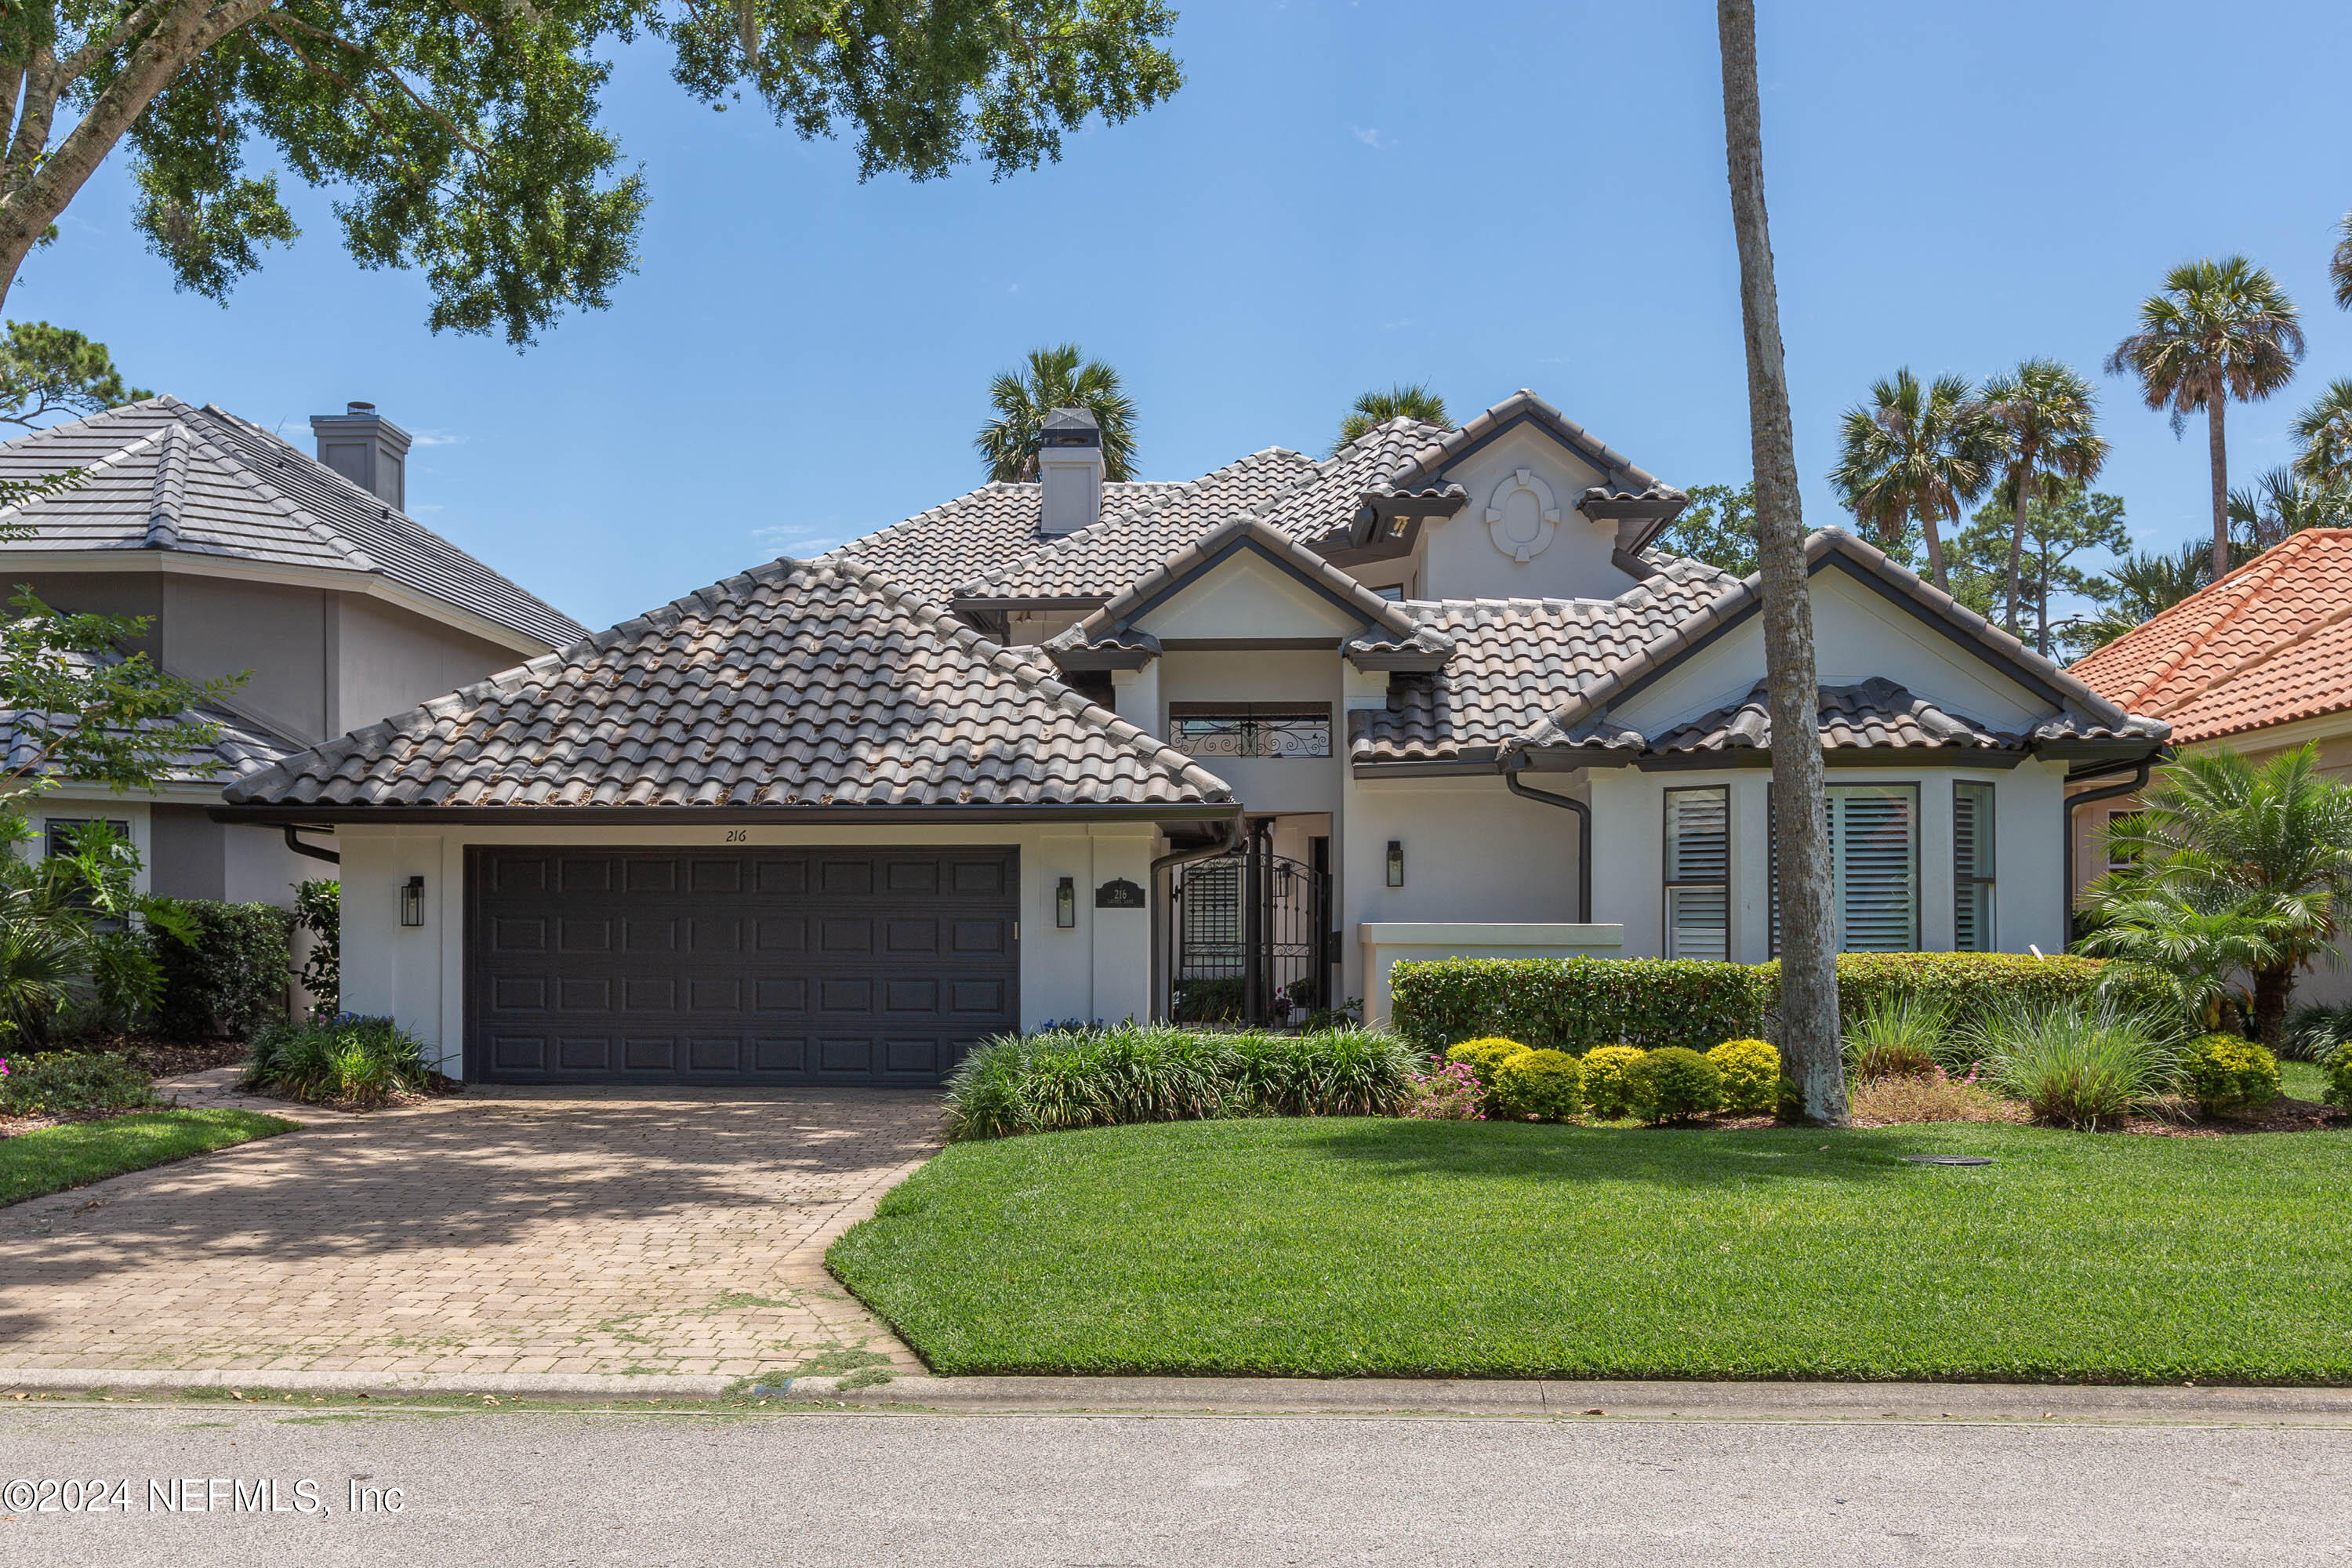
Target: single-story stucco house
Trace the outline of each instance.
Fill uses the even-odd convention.
[[[1392,420],[1324,460],[1269,448],[1186,483],[1107,483],[1091,419],[1056,415],[1034,483],[992,483],[813,561],[777,560],[530,663],[236,779],[219,817],[331,831],[342,858],[345,1005],[397,1017],[468,1079],[931,1084],[978,1038],[1050,1019],[1232,1016],[1282,1022],[1359,996],[1378,1019],[1397,959],[1458,952],[1765,959],[1773,950],[1769,760],[1758,584],[1650,547],[1686,500],[1526,391],[1452,430]],[[1808,544],[1822,683],[1821,713],[1843,941],[1850,949],[2056,951],[2065,941],[2068,775],[2156,752],[2166,736],[1848,535],[1824,531]]]

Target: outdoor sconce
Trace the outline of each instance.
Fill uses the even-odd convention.
[[[1386,850],[1386,885],[1391,888],[1402,888],[1404,884],[1404,859],[1402,840],[1388,840]]]
[[[410,877],[401,889],[400,919],[403,927],[422,927],[425,923],[424,894],[425,882],[422,874]]]
[[[1058,929],[1074,929],[1076,922],[1076,900],[1074,878],[1066,876],[1059,879],[1055,895],[1055,924]]]

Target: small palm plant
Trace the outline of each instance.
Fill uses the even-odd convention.
[[[1381,425],[1398,418],[1408,418],[1435,426],[1450,428],[1451,421],[1444,401],[1424,383],[1399,384],[1385,391],[1370,390],[1359,396],[1343,420],[1329,452],[1334,455]]]
[[[2003,454],[2002,429],[1963,376],[1941,375],[1924,384],[1907,367],[1872,385],[1867,402],[1846,411],[1840,422],[1840,458],[1830,478],[1841,499],[1885,550],[1899,553],[1907,524],[1916,521],[1924,533],[1929,577],[1939,587],[1948,587],[1938,521],[1958,522],[1962,511],[1989,488]]]
[[[989,398],[996,416],[982,426],[974,441],[992,480],[1010,482],[1035,480],[1045,419],[1056,408],[1076,408],[1093,415],[1100,429],[1105,479],[1120,482],[1133,478],[1136,413],[1134,402],[1124,393],[1118,373],[1103,361],[1086,359],[1077,344],[1066,343],[1031,351],[1023,369],[1002,373],[992,381]]]
[[[2176,436],[2190,415],[2202,410],[2208,420],[2212,517],[2211,578],[2217,581],[2231,569],[2225,426],[2226,403],[2264,399],[2289,383],[2305,350],[2297,309],[2269,272],[2242,256],[2183,263],[2168,274],[2163,289],[2142,302],[2139,330],[2124,339],[2107,360],[2108,373],[2137,376],[2148,408],[2169,411]]]

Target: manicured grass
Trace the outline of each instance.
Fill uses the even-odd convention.
[[[2326,1070],[2316,1064],[2298,1061],[2284,1061],[2280,1063],[2283,1093],[2289,1097],[2312,1101],[2324,1101],[2328,1091],[2329,1079]]]
[[[0,1140],[0,1206],[130,1172],[291,1130],[296,1123],[264,1114],[226,1109],[188,1109],[125,1115],[103,1121],[64,1124]]]
[[[2330,1131],[2189,1139],[2072,1133],[2005,1125],[1944,1124],[1843,1131],[1644,1130],[1400,1121],[1300,1119],[1136,1126],[952,1145],[831,1249],[834,1270],[941,1373],[1048,1373],[2305,1381],[2352,1381],[2352,1133]],[[1985,1153],[1997,1163],[1971,1168],[1906,1163],[1904,1154]]]

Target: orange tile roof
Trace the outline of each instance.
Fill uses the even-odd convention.
[[[2071,672],[2118,706],[2170,722],[2175,743],[2193,742],[2352,709],[2352,529],[2312,529],[2296,533],[2259,557],[2071,667]]]

